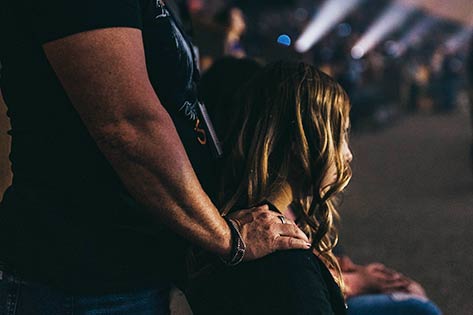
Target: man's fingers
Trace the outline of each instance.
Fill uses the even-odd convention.
[[[255,209],[263,211],[269,211],[269,206],[266,204],[259,206],[255,208]]]
[[[258,207],[247,209],[237,211],[230,214],[227,216],[233,219],[237,218],[242,225],[251,223],[256,221],[260,224],[271,221],[274,215],[272,211],[270,211],[267,205],[263,205]]]
[[[292,237],[286,236],[279,236],[275,241],[275,250],[279,250],[300,249],[308,249],[310,248],[310,244],[300,239]]]
[[[296,238],[301,240],[307,243],[309,242],[309,240],[306,234],[298,227],[294,224],[286,224],[278,223],[280,224],[275,224],[276,228],[275,230],[282,236],[284,236]]]

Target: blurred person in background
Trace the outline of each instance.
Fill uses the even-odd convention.
[[[454,111],[456,107],[456,103],[459,90],[459,82],[460,73],[462,69],[462,65],[455,53],[455,52],[445,47],[443,59],[441,67],[441,78],[442,92],[443,90],[440,106],[438,109],[439,112],[448,113]]]
[[[228,6],[222,10],[217,14],[215,18],[216,22],[224,28],[225,35],[223,45],[223,51],[224,55],[233,56],[233,57],[242,58],[246,56],[246,52],[242,44],[241,39],[246,30],[246,23],[244,15],[241,9],[237,7],[233,6]]]

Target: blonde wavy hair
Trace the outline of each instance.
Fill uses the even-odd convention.
[[[349,99],[342,87],[327,75],[308,64],[281,61],[267,66],[243,87],[233,101],[228,104],[222,104],[222,110],[229,111],[232,118],[223,132],[223,140],[225,155],[221,165],[219,194],[216,203],[225,215],[233,210],[261,204],[289,183],[293,191],[293,202],[291,206],[297,218],[297,223],[310,237],[314,249],[331,270],[336,272],[335,277],[340,286],[343,287],[340,268],[332,250],[339,238],[336,226],[339,216],[335,207],[336,197],[347,185],[351,177],[351,170],[343,155],[342,146],[349,120]],[[327,187],[320,187],[332,166],[336,166],[336,180]]]

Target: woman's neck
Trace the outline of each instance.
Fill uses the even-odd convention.
[[[286,183],[277,191],[271,195],[268,199],[268,201],[272,203],[275,207],[285,215],[289,207],[293,200],[293,194],[292,189],[290,185]]]

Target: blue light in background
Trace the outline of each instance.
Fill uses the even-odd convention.
[[[283,34],[279,36],[277,40],[278,43],[285,46],[290,46],[291,44],[291,39],[288,35],[284,34]]]

